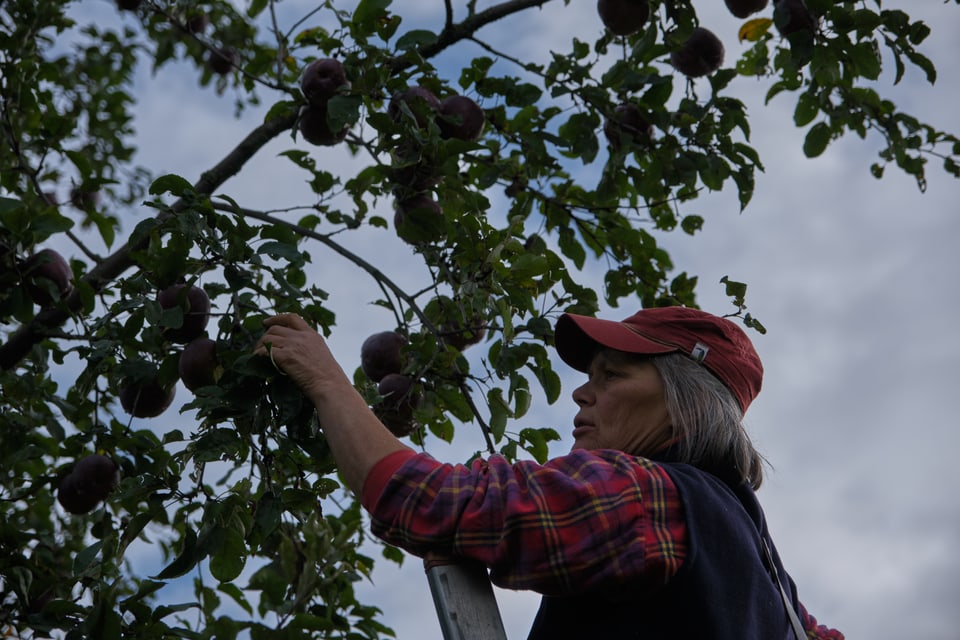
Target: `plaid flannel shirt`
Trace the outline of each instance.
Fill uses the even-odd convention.
[[[427,455],[403,450],[381,460],[366,478],[361,501],[370,514],[373,534],[420,557],[429,552],[467,557],[488,565],[492,581],[500,587],[532,590],[553,596],[629,586],[637,589],[654,588],[668,581],[681,566],[685,553],[685,520],[676,488],[664,470],[653,461],[610,450],[578,450],[542,465],[523,461],[512,464],[500,455],[474,461],[470,466],[442,464]]]
[[[687,553],[686,530],[683,507],[678,491],[664,469],[654,461],[611,450],[577,450],[541,465],[531,462],[510,463],[500,455],[474,461],[470,466],[443,464],[426,454],[405,450],[389,455],[377,463],[366,479],[361,499],[371,518],[372,532],[383,540],[422,557],[429,552],[471,558],[489,566],[491,581],[504,588],[533,590],[550,596],[612,590],[629,585],[631,590],[653,589],[666,583],[680,568]],[[809,640],[843,640],[843,633],[818,623],[801,603],[800,614]]]

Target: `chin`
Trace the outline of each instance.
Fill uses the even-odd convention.
[[[571,451],[580,450],[592,450],[598,448],[595,443],[591,442],[589,438],[580,438],[576,439],[571,447]]]

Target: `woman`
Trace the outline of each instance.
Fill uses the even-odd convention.
[[[316,406],[320,422],[344,478],[369,512],[375,535],[416,555],[462,556],[485,563],[495,584],[506,588],[534,590],[544,595],[529,638],[700,638],[719,639],[842,638],[842,634],[817,624],[799,603],[794,585],[780,563],[754,492],[762,482],[762,461],[741,425],[743,414],[762,386],[762,365],[748,337],[734,322],[694,309],[671,307],[642,310],[620,323],[566,313],[557,322],[554,341],[561,359],[588,377],[572,394],[579,409],[574,419],[573,450],[542,465],[526,461],[511,464],[498,455],[465,466],[441,463],[402,444],[379,422],[330,354],[323,339],[296,315],[271,317],[256,349],[291,376]]]

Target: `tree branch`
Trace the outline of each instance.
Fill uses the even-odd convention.
[[[15,367],[29,352],[32,347],[46,337],[51,329],[59,327],[82,308],[82,300],[79,287],[74,287],[70,294],[56,306],[42,310],[29,322],[18,328],[0,348],[0,369],[9,370]],[[231,177],[237,174],[246,162],[263,146],[281,133],[290,129],[295,122],[296,114],[270,119],[256,128],[216,165],[211,169],[203,173],[194,186],[196,193],[209,194]],[[124,244],[115,252],[104,259],[82,277],[81,281],[97,293],[134,264],[131,253],[143,247],[139,245]],[[172,207],[170,211],[158,213],[157,218],[162,221],[182,210],[186,203],[179,199]]]
[[[478,13],[472,13],[460,23],[447,23],[435,43],[418,48],[418,53],[422,58],[427,59],[434,57],[447,48],[462,40],[471,38],[474,33],[480,29],[509,15],[534,7],[541,7],[552,0],[509,0],[492,6]],[[387,63],[394,72],[411,64],[407,56],[400,56]]]

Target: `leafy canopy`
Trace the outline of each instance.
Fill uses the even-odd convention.
[[[400,373],[412,380],[412,402],[392,404],[382,417],[401,422],[414,442],[452,438],[456,429],[480,429],[490,451],[545,460],[554,430],[514,427],[539,391],[552,403],[561,391],[547,351],[559,312],[595,313],[600,305],[696,305],[697,276],[678,269],[660,241],[670,231],[694,235],[708,222],[692,205],[704,194],[730,188],[747,208],[763,166],[735,80],[746,77],[765,83],[768,98],[795,100],[792,125],[806,130],[802,151],[812,159],[849,132],[883,142],[870,171],[879,179],[890,166],[912,175],[922,190],[931,159],[957,177],[960,140],[899,111],[883,94],[883,64],[892,64],[896,83],[914,66],[932,83],[937,71],[920,49],[931,28],[877,2],[806,0],[807,28],[794,29],[779,1],[740,23],[744,54],[694,81],[670,66],[671,56],[700,25],[699,3],[650,0],[650,17],[638,31],[622,37],[590,24],[565,47],[533,61],[496,48],[487,37],[530,14],[575,10],[559,0],[444,3],[445,13],[422,20],[390,0],[361,0],[351,12],[328,0],[301,14],[281,1],[118,1],[113,21],[97,20],[88,2],[0,2],[0,410],[0,633],[22,637],[111,638],[373,638],[391,634],[374,607],[357,601],[352,585],[370,574],[359,504],[340,492],[337,471],[308,403],[268,362],[249,354],[267,314],[295,311],[327,333],[349,309],[334,309],[312,265],[335,252],[383,292],[373,303],[390,312],[404,340]],[[233,96],[236,116],[255,108],[265,116],[228,154],[197,176],[138,165],[137,78],[143,67],[195,75],[197,92]],[[277,139],[288,145],[272,162],[302,176],[314,198],[259,211],[221,188]],[[438,97],[465,96],[483,109],[484,129],[477,140],[446,136],[438,116],[414,103],[390,101],[413,85]],[[397,233],[424,275],[415,288],[401,286],[378,265],[378,252],[352,252],[343,239],[378,228]],[[120,484],[71,515],[63,506],[62,480],[93,491],[72,473],[78,459],[102,452],[119,465]],[[315,105],[299,89],[306,64],[324,57],[339,61],[348,80]],[[175,337],[199,320],[215,347],[215,363],[200,376],[196,353]],[[162,413],[172,388],[182,406],[181,428],[161,432],[145,414],[148,400]],[[746,312],[746,284],[723,279],[736,316],[762,332],[762,323]],[[354,382],[374,407],[384,407],[376,381],[357,368]],[[54,248],[68,260],[65,272],[29,259],[43,248]],[[350,173],[322,169],[319,154],[342,154]],[[187,287],[200,287],[210,302],[210,315],[187,302]],[[154,570],[136,566],[137,549],[162,561]],[[590,288],[586,270],[603,270],[603,290]],[[484,352],[479,365],[463,356],[467,348]],[[179,284],[170,303],[157,294]]]

